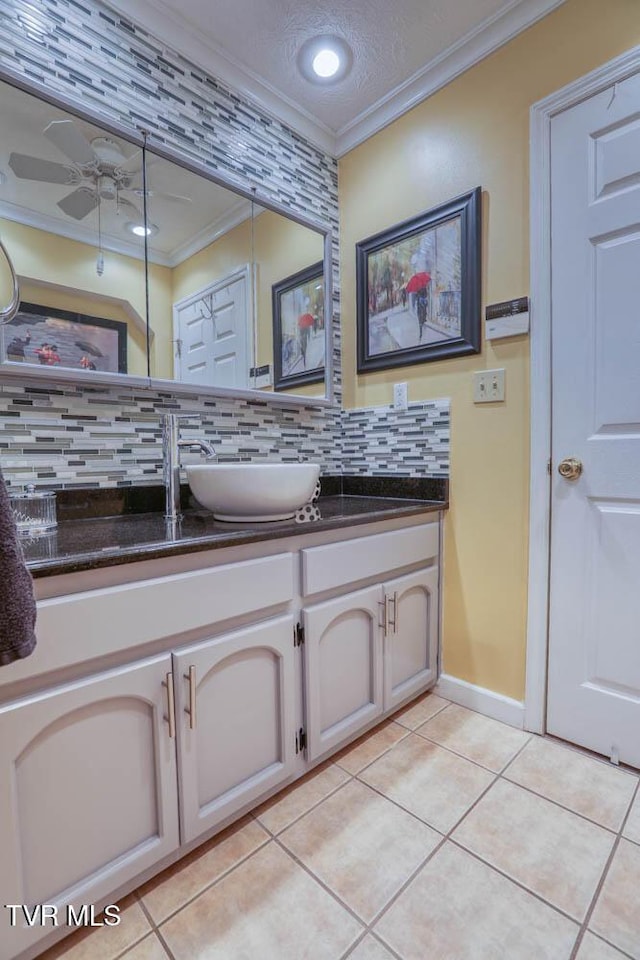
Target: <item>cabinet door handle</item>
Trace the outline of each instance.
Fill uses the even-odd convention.
[[[190,665],[188,674],[184,674],[184,679],[188,680],[189,686],[189,709],[185,708],[185,712],[190,716],[190,729],[195,729],[196,725],[196,668],[194,665]]]
[[[394,591],[393,597],[388,597],[387,602],[393,604],[393,619],[389,618],[389,623],[392,628],[394,633],[397,633],[398,625],[398,596],[397,591]]]
[[[170,671],[166,676],[163,686],[166,686],[167,690],[168,715],[165,715],[164,719],[167,720],[169,728],[169,736],[171,739],[175,739],[176,730],[175,717],[175,704],[173,684],[173,675]]]
[[[381,627],[383,631],[383,636],[386,638],[388,630],[387,605],[387,600],[386,595],[383,601],[378,601],[378,606],[382,608],[382,623],[379,619],[379,627]]]

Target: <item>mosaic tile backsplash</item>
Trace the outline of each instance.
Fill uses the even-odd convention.
[[[0,464],[8,484],[16,490],[29,482],[48,489],[156,484],[162,481],[161,416],[164,411],[187,415],[182,425],[182,436],[205,436],[212,442],[220,461],[316,460],[325,474],[360,474],[393,473],[398,475],[448,477],[449,437],[449,404],[445,399],[411,404],[408,411],[397,412],[386,407],[347,411],[273,407],[260,400],[228,401],[213,397],[194,403],[192,398],[180,400],[160,393],[132,389],[119,391],[62,389],[52,390],[4,385],[0,390],[3,415],[0,419]],[[181,452],[182,463],[199,462],[197,453]]]
[[[405,414],[388,410],[345,411],[301,405],[282,409],[262,400],[175,399],[165,394],[127,386],[106,388],[36,387],[11,384],[0,386],[0,464],[13,488],[28,482],[51,488],[157,483],[161,475],[160,416],[164,409],[196,415],[184,425],[184,433],[203,433],[214,443],[221,459],[316,459],[327,473],[360,473],[393,472],[407,475],[446,476],[448,472],[448,405],[444,400],[413,404]],[[331,224],[334,238],[333,267],[334,392],[340,400],[340,351],[338,209],[337,162],[276,119],[97,0],[0,0],[0,64],[114,122],[150,128],[156,137],[245,186],[254,185],[277,202]]]

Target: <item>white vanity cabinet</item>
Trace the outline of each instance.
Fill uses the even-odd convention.
[[[189,647],[174,656],[174,673],[177,683],[176,703],[180,778],[180,801],[182,840],[190,841],[260,796],[292,777],[295,754],[294,694],[296,681],[294,666],[293,617],[284,616]]]
[[[417,515],[405,519],[237,545],[38,580],[38,646],[32,656],[0,669],[0,904],[104,905],[126,892],[293,780],[437,680],[440,520]],[[8,911],[0,911],[0,960],[30,960],[57,937],[49,925],[8,927]]]
[[[433,523],[303,550],[303,591],[308,595],[342,590],[352,581],[375,578],[395,568],[420,565],[419,570],[316,603],[305,603],[303,614],[305,646],[305,685],[307,709],[307,747],[311,762],[332,751],[379,718],[434,683],[437,677],[439,588],[439,524]]]
[[[167,677],[171,685],[171,657],[165,654],[0,706],[0,904],[90,904],[108,896],[114,889],[166,858],[179,844],[175,748],[169,735]],[[0,931],[0,959],[9,960],[48,932],[38,923],[28,928],[21,914],[19,926]]]

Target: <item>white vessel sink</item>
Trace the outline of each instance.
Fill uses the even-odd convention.
[[[234,463],[230,464],[199,464],[186,467],[187,478],[193,495],[203,506],[212,511],[217,519],[234,522],[283,520],[293,518],[296,510],[312,499],[321,468],[317,464],[305,463]]]

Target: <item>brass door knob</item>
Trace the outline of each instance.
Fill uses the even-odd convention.
[[[558,466],[558,472],[564,479],[571,480],[577,480],[583,471],[583,465],[578,459],[571,457],[562,460]]]

